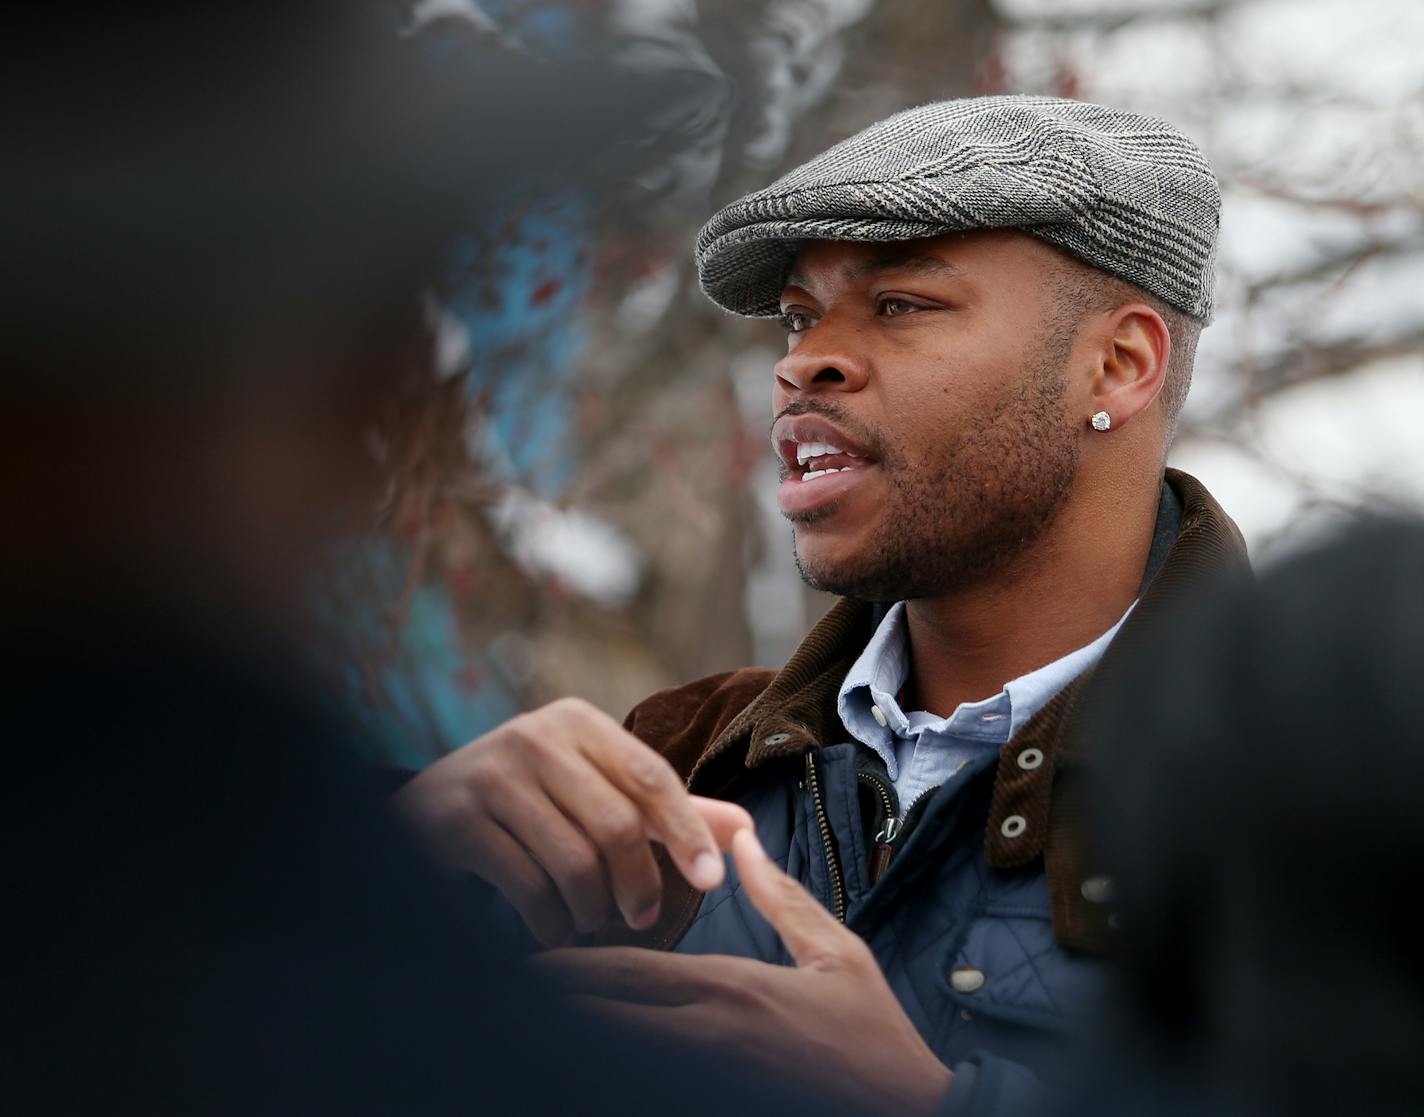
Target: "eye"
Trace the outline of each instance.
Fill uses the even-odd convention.
[[[920,309],[917,305],[901,298],[890,297],[881,300],[878,307],[879,311],[887,317],[896,317],[915,312]]]
[[[814,318],[809,314],[803,311],[793,309],[781,312],[779,322],[788,333],[799,333],[808,330],[814,323]]]

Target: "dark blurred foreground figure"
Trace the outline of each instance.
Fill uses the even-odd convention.
[[[3,785],[5,1017],[11,1034],[0,1051],[0,1108],[9,1113],[328,1113],[633,1112],[678,1109],[785,1107],[770,1093],[746,1094],[707,1060],[691,1063],[643,1038],[633,1053],[616,1029],[586,1027],[489,941],[476,917],[480,899],[431,869],[392,822],[306,665],[304,606],[325,547],[368,514],[382,475],[370,438],[406,385],[429,370],[420,294],[439,285],[440,249],[461,220],[505,191],[567,181],[567,167],[617,145],[649,93],[593,66],[550,72],[501,50],[398,34],[395,5],[309,4],[292,9],[12,13],[6,32],[7,219],[15,223],[5,262],[3,495],[6,536],[1,580],[8,773]]]
[[[1253,586],[1243,580],[1184,601],[1160,655],[1129,662],[1104,692],[1095,723],[1103,762],[1097,792],[1105,875],[1098,898],[1117,904],[1124,951],[1120,1029],[1107,1063],[1093,1062],[1078,1114],[1415,1114],[1423,1112],[1424,978],[1416,902],[1424,861],[1424,740],[1416,703],[1424,652],[1424,523],[1363,522],[1335,542],[1285,563]]]

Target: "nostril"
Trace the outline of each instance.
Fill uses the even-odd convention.
[[[841,383],[845,382],[845,377],[839,370],[832,367],[827,367],[819,371],[813,379],[812,383]]]

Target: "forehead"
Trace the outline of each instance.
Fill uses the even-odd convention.
[[[800,287],[853,284],[890,272],[949,278],[987,279],[997,275],[1015,277],[1025,271],[1041,271],[1046,260],[1056,256],[1052,248],[1017,230],[978,230],[913,240],[889,242],[865,242],[818,240],[804,242],[794,259],[786,281],[787,287]]]

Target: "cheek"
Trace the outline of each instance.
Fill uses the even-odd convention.
[[[940,459],[947,448],[959,443],[993,412],[997,401],[1002,398],[1002,387],[977,364],[965,361],[929,370],[925,375],[912,380],[907,377],[885,388],[886,444],[906,465]]]

